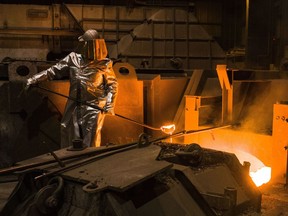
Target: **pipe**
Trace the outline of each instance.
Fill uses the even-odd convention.
[[[120,148],[106,152],[101,153],[81,160],[74,164],[59,168],[59,169],[51,171],[52,172],[47,172],[35,177],[34,180],[38,180],[45,177],[49,177],[49,176],[62,173],[82,166],[93,162],[95,161],[111,155],[112,155],[128,150],[138,147],[139,147],[139,141],[138,143],[130,144],[124,146],[124,145]],[[170,137],[174,135],[168,135],[148,142],[150,143],[154,143],[153,142],[169,138]],[[183,133],[182,131],[175,134],[175,135]]]
[[[78,154],[66,155],[62,156],[59,158],[62,162],[77,158],[94,156],[92,155],[96,154],[100,154],[114,150],[120,149],[129,146],[137,144],[138,143],[134,142],[132,143],[117,145],[115,145],[102,148],[100,147],[95,149],[93,148],[87,148],[87,150],[77,153]],[[0,169],[0,176],[5,175],[16,172],[20,173],[24,170],[30,169],[50,164],[57,162],[54,157],[50,151],[50,153],[53,158],[45,160],[38,162],[33,162],[25,164],[15,165],[11,167],[7,168]]]
[[[35,177],[34,180],[38,180],[44,177],[46,177],[60,173],[74,169],[90,163],[102,158],[105,157],[118,153],[135,148],[137,147],[137,143],[133,145],[118,149],[107,152],[97,155],[84,159],[74,164],[67,166],[61,168],[50,172],[48,173],[44,173],[40,175]]]

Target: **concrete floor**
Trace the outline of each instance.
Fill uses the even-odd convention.
[[[288,216],[288,188],[286,187],[282,184],[273,184],[275,185],[270,185],[262,186],[260,189],[262,193],[262,205],[261,212],[259,213],[253,212],[248,210],[244,213],[239,216]],[[0,179],[2,183],[0,183],[0,209],[2,209],[5,204],[6,203],[9,196],[16,185],[17,183],[15,182],[3,183],[6,179],[2,177],[0,177]]]

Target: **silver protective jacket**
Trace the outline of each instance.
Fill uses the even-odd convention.
[[[70,84],[70,90],[69,97],[77,99],[75,100],[68,99],[61,124],[61,147],[66,147],[72,144],[72,140],[77,139],[83,139],[83,143],[89,146],[100,146],[101,138],[100,134],[104,119],[105,112],[106,113],[114,114],[114,106],[117,94],[118,88],[117,80],[112,67],[112,61],[108,58],[86,62],[80,54],[73,52],[67,56],[56,64],[45,70],[35,75],[28,80],[27,84],[34,84],[46,80],[51,80],[64,74],[65,70],[69,70]]]

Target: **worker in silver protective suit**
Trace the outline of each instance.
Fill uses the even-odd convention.
[[[117,81],[112,66],[112,61],[106,57],[107,55],[107,49],[104,39],[100,39],[96,30],[91,29],[86,31],[83,35],[78,38],[82,44],[81,49],[75,52],[72,52],[56,64],[45,70],[33,76],[27,80],[27,87],[33,84],[36,84],[45,80],[51,80],[56,77],[61,77],[65,70],[69,69],[70,85],[70,89],[69,98],[75,98],[76,100],[68,99],[61,124],[61,148],[73,145],[73,140],[83,140],[83,144],[89,146],[100,146],[101,140],[101,129],[104,122],[105,113],[114,115],[114,106],[117,94],[118,86]],[[99,109],[95,106],[101,107]]]

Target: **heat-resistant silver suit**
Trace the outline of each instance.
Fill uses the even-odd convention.
[[[106,113],[114,114],[114,107],[118,86],[117,81],[112,66],[112,62],[110,59],[106,58],[99,60],[88,60],[84,59],[83,55],[73,52],[72,52],[61,60],[58,63],[28,79],[27,85],[38,83],[45,80],[51,80],[64,74],[65,70],[69,70],[70,84],[70,90],[69,97],[77,99],[75,100],[68,99],[61,124],[61,146],[64,147],[72,145],[72,140],[77,139],[83,139],[83,143],[89,146],[100,146],[101,138],[100,134],[104,119]],[[95,105],[101,108],[100,110]]]

